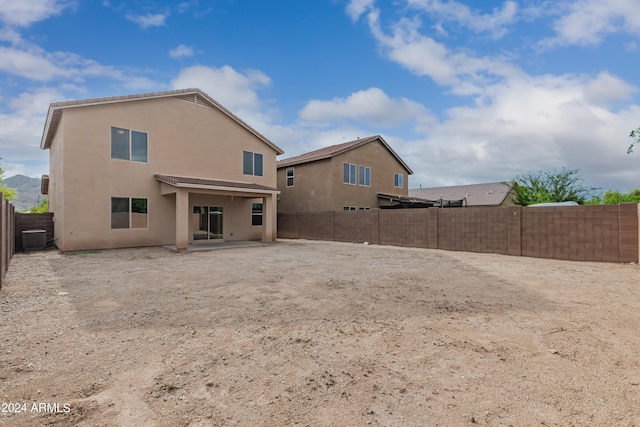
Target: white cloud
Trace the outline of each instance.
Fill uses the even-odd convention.
[[[500,38],[506,34],[508,25],[513,24],[517,20],[518,4],[513,1],[505,1],[501,9],[495,8],[491,14],[486,14],[472,9],[466,5],[456,1],[426,0],[407,0],[409,6],[429,13],[436,17],[439,22],[443,20],[456,23],[473,31],[480,33],[484,32],[489,33],[495,38]]]
[[[179,44],[176,48],[170,50],[169,52],[169,56],[174,59],[179,58],[186,57],[190,57],[194,55],[194,51],[192,47],[187,46],[183,44]]]
[[[606,189],[615,188],[613,183],[625,182],[628,186],[625,191],[637,185],[637,160],[626,154],[627,136],[640,112],[640,107],[634,106],[621,111],[613,111],[607,108],[608,103],[625,99],[636,89],[615,76],[605,73],[594,77],[579,75],[554,76],[548,75],[509,80],[486,88],[476,105],[449,109],[447,119],[431,127],[428,138],[408,142],[406,151],[400,153],[418,164],[413,168],[419,172],[412,180],[412,186],[430,186],[451,185],[508,180],[527,170],[563,167],[579,169],[588,184]]]
[[[8,25],[15,26],[28,26],[32,24],[46,19],[52,16],[59,15],[65,9],[74,5],[76,1],[66,0],[29,0],[25,1],[9,0],[0,0],[0,21]]]
[[[369,27],[382,50],[389,58],[417,75],[431,77],[437,84],[451,86],[454,93],[466,95],[480,92],[477,85],[489,83],[494,79],[521,74],[520,70],[499,58],[483,57],[476,57],[465,52],[451,53],[445,45],[425,36],[419,32],[420,21],[403,18],[392,26],[392,34],[388,35],[383,31],[380,22],[378,10],[373,10],[368,14]]]
[[[354,22],[358,20],[361,15],[365,13],[373,7],[374,0],[350,0],[347,6],[346,11],[351,18]]]
[[[124,17],[129,20],[137,24],[143,29],[153,27],[166,26],[165,21],[169,14],[170,13],[161,13],[157,14],[137,15],[128,14]]]
[[[199,88],[244,119],[242,112],[254,114],[259,113],[263,105],[256,91],[271,84],[271,79],[259,70],[247,70],[240,73],[230,66],[226,65],[219,68],[203,66],[195,66],[183,69],[171,83],[172,89]]]
[[[387,127],[396,126],[408,122],[418,122],[423,124],[432,121],[428,111],[423,105],[405,98],[392,99],[379,88],[370,88],[366,90],[356,92],[345,98],[334,98],[330,101],[314,100],[309,101],[299,113],[299,117],[305,120],[317,122],[333,122],[345,120],[363,121],[371,125]]]
[[[552,24],[557,36],[542,41],[541,45],[547,47],[559,45],[594,45],[600,43],[603,38],[611,33],[624,32],[640,36],[640,21],[636,18],[639,5],[637,0],[610,0],[606,1],[596,0],[577,0],[568,4],[562,15]]]
[[[41,150],[39,146],[43,126],[49,103],[62,99],[62,95],[58,90],[50,88],[42,88],[28,92],[24,92],[4,102],[6,111],[0,112],[0,120],[3,124],[0,128],[0,151],[2,155],[2,166],[5,171],[5,176],[8,177],[19,173],[30,176],[39,176],[48,171],[48,153]]]
[[[136,76],[134,72],[129,72],[125,69],[118,69],[113,66],[106,66],[94,61],[69,52],[57,52],[49,53],[36,46],[31,45],[19,48],[0,46],[0,70],[29,80],[49,82],[61,79],[66,81],[83,82],[91,78],[106,77],[117,81],[127,88],[132,89],[147,89],[158,85],[147,77]]]
[[[12,74],[32,80],[47,81],[57,76],[65,76],[65,71],[56,65],[40,50],[27,51],[13,48],[0,46],[0,70]]]

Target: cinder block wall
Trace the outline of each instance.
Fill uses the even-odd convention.
[[[380,244],[462,251],[494,253],[522,256],[586,261],[627,262],[639,262],[638,204],[623,203],[618,205],[557,207],[535,207],[525,208],[517,206],[490,208],[448,209],[417,209],[328,212],[295,212],[278,214],[278,237]]]

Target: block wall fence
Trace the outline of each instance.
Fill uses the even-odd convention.
[[[598,205],[543,207],[526,207],[516,206],[489,208],[417,209],[305,212],[287,212],[278,214],[278,238],[321,240],[387,245],[461,251],[492,253],[509,255],[582,261],[625,262],[639,262],[639,205],[634,203],[622,203],[618,205]]]

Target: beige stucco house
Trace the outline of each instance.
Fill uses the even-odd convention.
[[[165,245],[175,244],[178,249],[185,249],[191,244],[239,240],[272,241],[276,235],[277,188],[276,183],[276,155],[284,153],[281,149],[198,88],[154,93],[53,103],[49,107],[40,147],[50,151],[50,171],[43,183],[43,191],[49,196],[49,210],[54,213],[56,246],[63,251]]]
[[[411,170],[381,136],[377,135],[327,147],[300,155],[278,161],[277,166],[277,187],[281,192],[278,203],[278,212],[344,210],[359,210],[375,208],[392,203],[394,199],[408,194],[408,175],[412,174]]]

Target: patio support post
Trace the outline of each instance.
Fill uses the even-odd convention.
[[[187,250],[188,246],[189,218],[189,192],[184,189],[179,189],[176,193],[176,250]]]
[[[262,242],[267,243],[272,242],[275,235],[275,223],[276,219],[275,208],[274,194],[269,194],[263,198],[263,211],[264,219],[263,217],[262,238]]]

